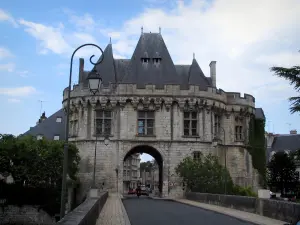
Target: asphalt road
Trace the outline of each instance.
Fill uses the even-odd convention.
[[[131,223],[131,225],[226,225],[254,225],[225,215],[220,214],[210,211],[176,202],[161,200],[155,200],[145,197],[138,198],[135,196],[133,197],[125,198],[123,202]]]

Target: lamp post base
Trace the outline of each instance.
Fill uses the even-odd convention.
[[[99,198],[100,196],[100,190],[95,188],[91,188],[93,189],[90,189],[89,196],[91,198]]]

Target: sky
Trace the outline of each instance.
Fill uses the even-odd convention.
[[[204,73],[209,76],[209,61],[217,61],[217,86],[224,90],[252,94],[256,99],[256,107],[262,107],[266,116],[266,131],[284,134],[293,129],[299,129],[300,123],[298,114],[290,115],[288,97],[296,95],[295,90],[284,80],[273,75],[268,68],[272,66],[283,66],[288,67],[300,64],[299,42],[300,38],[300,0],[198,0],[181,1],[171,0],[132,0],[122,1],[118,0],[102,1],[55,0],[47,1],[28,0],[24,1],[1,1],[0,16],[0,78],[0,100],[2,104],[0,115],[0,133],[10,133],[16,135],[23,133],[34,125],[43,111],[49,116],[61,108],[62,91],[68,84],[68,76],[72,52],[81,44],[90,43],[98,44],[104,49],[111,39],[115,58],[130,58],[137,43],[143,26],[144,32],[159,32],[159,28],[175,64],[192,64],[193,53]],[[73,65],[73,84],[78,83],[78,57],[85,57],[85,69],[91,69],[87,59],[93,54],[100,56],[97,50],[87,47],[76,54]]]

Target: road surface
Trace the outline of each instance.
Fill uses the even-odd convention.
[[[220,214],[210,211],[176,202],[161,200],[155,200],[145,197],[140,197],[139,200],[136,196],[124,198],[123,202],[129,218],[132,225],[203,225],[226,225],[224,224],[233,225],[254,225],[225,215]]]

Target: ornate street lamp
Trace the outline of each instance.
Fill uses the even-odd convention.
[[[68,89],[68,93],[66,113],[66,122],[65,135],[64,154],[63,167],[62,182],[61,201],[60,216],[61,220],[64,216],[65,214],[65,210],[66,198],[65,200],[66,190],[67,177],[68,169],[68,148],[69,130],[69,126],[70,106],[70,95],[71,91],[72,75],[72,71],[73,59],[76,52],[83,47],[88,46],[92,46],[98,48],[101,52],[101,56],[100,60],[96,63],[93,62],[92,59],[94,56],[93,54],[90,58],[90,63],[94,65],[95,66],[103,61],[104,55],[103,56],[103,51],[98,45],[92,44],[88,43],[90,44],[85,44],[78,47],[72,54],[70,63],[69,84]],[[98,91],[100,87],[99,82],[103,81],[102,80],[98,75],[93,76],[95,77],[92,76],[91,82],[88,83],[92,84],[90,86],[95,92],[97,86]]]
[[[102,79],[100,75],[96,69],[96,67],[94,67],[94,68],[88,75],[87,79],[89,83],[89,87],[90,91],[93,95],[97,95],[95,94],[100,91],[101,86],[102,82]],[[98,134],[100,133],[98,128],[97,125],[96,120],[94,120],[95,122],[95,136],[96,136],[94,152],[94,162],[93,175],[92,188],[95,189],[96,189],[96,177],[95,179],[96,173],[96,164],[97,150],[97,146]],[[101,62],[103,60],[103,56],[102,58]]]
[[[88,79],[90,92],[94,95],[99,91],[102,83],[102,79],[100,75],[96,69],[94,68],[89,74],[87,78]]]

